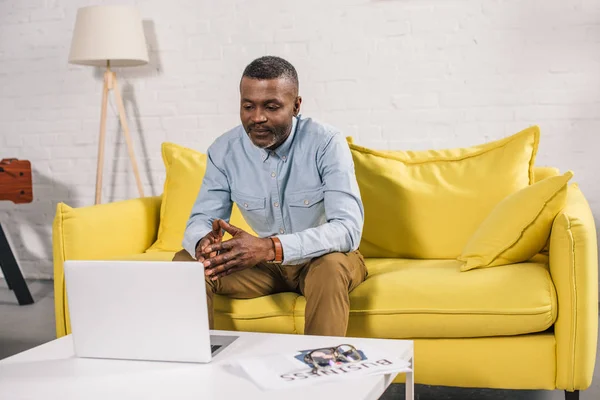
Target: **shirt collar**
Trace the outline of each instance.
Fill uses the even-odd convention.
[[[290,151],[294,136],[296,132],[299,117],[294,116],[292,122],[291,132],[285,141],[278,148],[273,151],[265,149],[260,149],[261,151],[262,162],[266,161],[271,153],[275,153],[278,156],[286,163],[288,159],[289,150]]]

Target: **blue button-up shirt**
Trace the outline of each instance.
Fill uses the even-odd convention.
[[[273,151],[259,148],[254,145],[241,125],[217,138],[207,151],[207,165],[201,188],[187,224],[182,246],[194,257],[197,242],[210,231],[213,219],[218,218],[229,221],[233,203],[236,203],[248,225],[261,237],[277,236],[282,244],[285,265],[300,264],[322,255],[333,252],[348,252],[358,249],[364,222],[364,211],[356,178],[351,154],[344,136],[338,131],[308,118],[294,117],[291,133],[284,143]]]

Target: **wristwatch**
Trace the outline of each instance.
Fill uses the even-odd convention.
[[[283,261],[283,248],[280,239],[276,237],[270,237],[271,241],[273,242],[275,253],[275,258],[272,260],[267,262],[270,263],[282,263]]]

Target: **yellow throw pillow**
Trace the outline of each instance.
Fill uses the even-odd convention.
[[[147,251],[178,251],[182,249],[182,243],[186,225],[192,209],[199,192],[206,169],[207,156],[197,151],[172,143],[162,143],[162,156],[166,171],[166,175],[160,212],[160,221],[157,240]],[[241,213],[234,204],[230,221],[234,225],[250,233],[254,234],[243,218]],[[229,234],[225,234],[224,239],[230,238]]]
[[[560,175],[560,172],[558,168],[553,167],[535,166],[534,169],[534,183],[550,177]]]
[[[349,143],[355,166],[355,170],[365,209],[365,221],[360,247],[361,252],[367,257],[395,257],[408,258],[455,259],[480,224],[497,204],[507,196],[533,183],[533,167],[539,140],[539,128],[534,126],[504,139],[474,147],[443,150],[395,152],[372,150]]]
[[[573,172],[569,171],[563,175],[546,178],[509,196],[499,203],[480,226],[468,242],[458,260],[464,262],[461,271],[466,271],[476,268],[497,266],[523,262],[530,259],[541,251],[546,243],[555,217],[565,207],[567,191],[567,183],[573,176]]]

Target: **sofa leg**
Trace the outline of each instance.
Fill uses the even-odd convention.
[[[577,390],[573,392],[565,391],[565,400],[579,400],[579,390]]]

